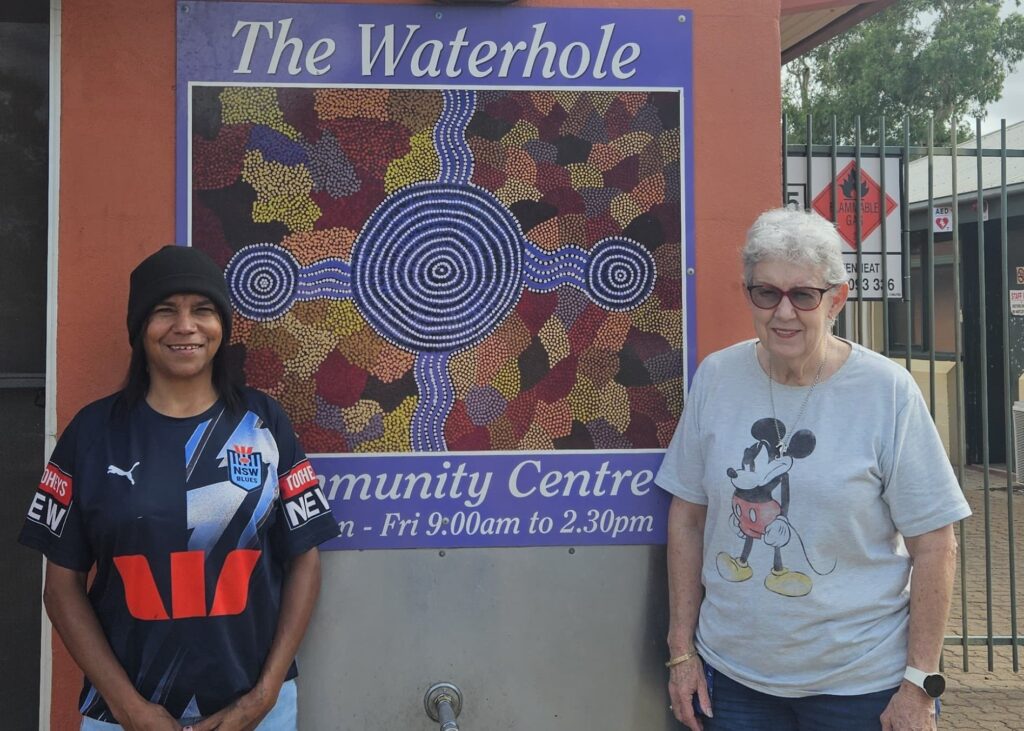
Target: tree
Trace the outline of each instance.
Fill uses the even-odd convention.
[[[960,139],[974,131],[969,118],[983,115],[986,107],[1000,98],[1006,77],[1024,57],[1024,15],[1015,10],[1002,19],[999,15],[1001,0],[901,0],[893,6],[786,65],[783,83],[783,109],[789,116],[790,141],[804,141],[806,114],[815,115],[814,143],[831,143],[831,116],[836,114],[838,144],[853,142],[856,115],[860,115],[863,144],[877,144],[880,116],[885,115],[889,144],[903,142],[902,123],[905,114],[910,116],[911,145],[927,145],[929,118],[934,117],[934,144],[944,147],[952,141],[952,119],[960,120]],[[1014,0],[1015,9],[1022,0]]]

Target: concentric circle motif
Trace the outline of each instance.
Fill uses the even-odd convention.
[[[628,239],[612,237],[599,242],[591,252],[587,273],[587,284],[590,295],[597,304],[609,310],[620,311],[632,309],[644,301],[650,294],[654,286],[656,275],[655,263],[649,252],[637,243]]]
[[[352,252],[353,296],[361,313],[379,333],[398,346],[413,351],[453,351],[467,347],[485,337],[504,318],[521,295],[524,237],[516,219],[492,194],[476,186],[433,182],[414,184],[395,192],[376,209],[363,227]]]
[[[289,251],[271,244],[258,244],[241,248],[230,260],[224,272],[234,305],[240,314],[251,319],[263,321],[274,319],[284,314],[293,304],[299,280],[299,263]]]

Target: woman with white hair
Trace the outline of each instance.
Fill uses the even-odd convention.
[[[957,549],[952,524],[970,514],[920,391],[908,373],[888,359],[832,334],[832,325],[849,297],[839,238],[833,226],[814,214],[780,209],[763,213],[749,231],[743,253],[745,290],[757,337],[709,355],[696,371],[681,423],[669,447],[656,482],[673,495],[668,526],[670,696],[675,717],[693,731],[843,731],[935,729],[936,700],[945,685],[938,671]]]

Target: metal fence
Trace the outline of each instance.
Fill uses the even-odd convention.
[[[985,646],[988,670],[994,669],[998,646],[1009,646],[1013,670],[1019,672],[1019,648],[1023,644],[1018,625],[1015,539],[1023,530],[1015,521],[1015,493],[1022,489],[1015,479],[1015,444],[1024,454],[1024,417],[1014,433],[1013,407],[1024,365],[1024,148],[1024,122],[1008,127],[1004,119],[998,132],[982,135],[982,121],[975,120],[975,138],[945,147],[935,146],[934,123],[929,121],[926,145],[912,145],[909,118],[888,129],[883,117],[868,140],[864,140],[859,116],[847,144],[839,145],[835,117],[823,135],[829,144],[815,144],[815,120],[808,116],[795,131],[783,117],[783,204],[812,207],[812,193],[821,188],[812,208],[839,224],[846,217],[851,279],[850,302],[838,326],[840,334],[900,362],[915,375],[943,437],[958,478],[976,514],[958,525],[959,569],[946,645],[959,647],[964,671],[969,670],[974,646]],[[898,200],[898,216],[887,212],[889,200]],[[802,179],[802,194],[790,179]],[[865,261],[879,255],[879,266]],[[791,145],[790,134],[804,142]],[[876,253],[866,252],[870,238]],[[900,173],[892,180],[893,162]]]

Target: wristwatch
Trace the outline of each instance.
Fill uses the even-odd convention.
[[[907,666],[904,677],[909,682],[921,688],[930,698],[937,698],[941,696],[945,689],[946,682],[944,676],[939,673],[928,673],[911,666]]]

